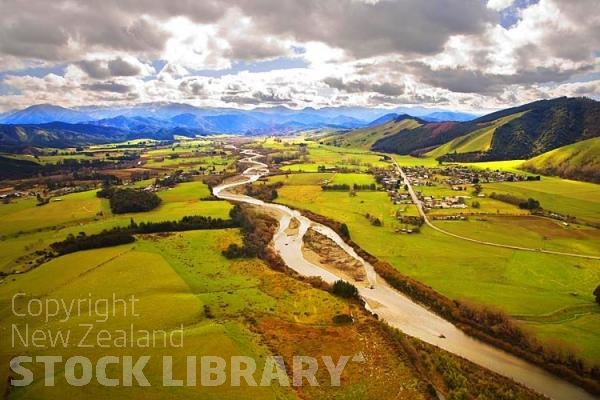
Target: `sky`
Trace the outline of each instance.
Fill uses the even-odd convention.
[[[0,0],[0,113],[44,102],[69,107],[92,105],[114,106],[150,102],[180,102],[205,107],[255,108],[284,105],[292,108],[338,106],[392,107],[416,105],[466,111],[492,110],[544,98],[564,96],[586,96],[600,100],[600,0],[166,0],[52,0]]]

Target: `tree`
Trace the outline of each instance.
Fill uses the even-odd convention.
[[[342,223],[340,227],[340,234],[344,237],[346,238],[350,238],[350,234],[348,226],[344,223]]]
[[[332,293],[340,297],[347,298],[358,298],[359,294],[358,290],[355,286],[345,281],[339,280],[334,283],[332,289]]]
[[[475,195],[479,195],[480,194],[482,190],[482,186],[478,183],[477,182],[474,186],[474,193]]]
[[[600,285],[598,285],[598,287],[594,290],[593,294],[597,303],[600,304]]]

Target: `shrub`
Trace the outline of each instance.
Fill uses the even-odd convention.
[[[337,314],[339,315],[335,315],[332,319],[333,323],[339,325],[344,325],[351,324],[353,321],[353,317],[347,314]]]
[[[332,293],[337,296],[344,298],[352,298],[359,299],[359,294],[358,290],[355,286],[350,283],[346,282],[347,281],[337,280],[333,285],[332,289]]]

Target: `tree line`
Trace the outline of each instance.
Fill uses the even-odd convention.
[[[208,216],[186,216],[178,221],[144,222],[136,223],[132,218],[128,226],[120,227],[114,227],[109,230],[105,230],[100,233],[87,236],[84,232],[80,232],[77,236],[70,234],[65,240],[52,243],[50,247],[58,256],[80,251],[114,246],[133,243],[135,240],[134,234],[148,234],[168,232],[176,232],[196,230],[221,229],[238,227],[237,222],[230,220],[225,220]]]
[[[522,209],[525,209],[533,211],[535,210],[539,210],[542,208],[540,202],[537,200],[532,198],[524,199],[512,195],[506,194],[500,194],[493,192],[489,195],[490,198],[498,200],[506,203],[515,205]]]
[[[347,184],[334,184],[322,185],[321,187],[323,191],[350,191],[351,189],[357,191],[377,191],[376,183],[366,184],[356,184],[356,183],[351,186]]]

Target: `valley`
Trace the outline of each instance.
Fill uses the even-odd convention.
[[[250,149],[267,161],[253,185],[257,190],[277,183],[277,189],[267,191],[274,201],[344,225],[357,249],[388,264],[402,276],[420,281],[444,297],[473,308],[488,307],[505,315],[532,340],[553,348],[555,358],[567,353],[583,358],[586,366],[597,364],[600,356],[596,331],[599,313],[592,294],[599,278],[596,185],[547,177],[513,182],[492,180],[496,168],[514,176],[534,176],[518,169],[519,164],[487,163],[469,164],[467,171],[429,159],[389,155],[353,148],[346,149],[317,143],[311,133],[300,136],[251,139],[228,137],[209,139],[180,139],[172,143],[130,142],[63,151],[43,162],[51,164],[62,159],[80,159],[91,150],[102,159],[136,151],[136,168],[116,164],[94,179],[74,182],[75,193],[59,189],[41,191],[48,204],[40,205],[34,194],[57,178],[28,178],[6,182],[0,212],[6,222],[0,230],[2,253],[3,326],[11,326],[9,295],[17,289],[37,298],[74,296],[79,284],[95,298],[101,298],[100,284],[113,275],[131,283],[130,274],[152,275],[161,282],[160,286],[145,280],[118,293],[146,293],[140,302],[150,310],[156,302],[180,309],[182,303],[196,311],[178,317],[184,324],[184,339],[192,341],[200,353],[212,351],[202,344],[206,334],[236,343],[227,354],[294,354],[300,348],[283,346],[284,338],[305,324],[327,330],[333,341],[341,329],[351,337],[354,329],[367,329],[389,347],[391,338],[358,304],[337,298],[322,290],[339,278],[335,271],[324,274],[322,285],[267,268],[275,259],[242,258],[229,261],[220,254],[234,243],[243,246],[246,239],[235,228],[137,235],[134,244],[90,250],[57,257],[47,252],[51,244],[71,236],[100,234],[114,228],[125,229],[143,222],[177,221],[189,215],[203,215],[228,221],[233,205],[210,195],[218,181],[235,179],[230,186],[246,187],[233,177],[247,167],[239,148]],[[114,173],[113,185],[154,191],[162,203],[151,211],[121,214],[113,213],[106,200],[95,194]],[[405,398],[416,398],[429,385],[450,394],[453,390],[436,369],[426,370],[404,357],[387,359],[387,369],[415,382]],[[440,199],[457,197],[445,174],[453,170],[481,176],[481,197],[472,193],[473,183],[465,183],[465,208],[434,208],[426,210],[427,223],[418,222],[424,198]],[[366,386],[350,370],[347,383],[341,389],[275,389],[276,396],[318,398],[326,393],[360,393],[363,398],[377,397],[377,382]],[[490,197],[492,192],[535,198],[557,216],[533,215],[517,206]],[[296,265],[303,240],[287,245],[286,222],[282,221],[273,247],[287,265]],[[395,326],[430,343],[460,354],[465,346],[453,347],[449,326],[425,339],[402,322]],[[419,192],[418,205],[411,199],[394,201],[392,193],[407,193],[397,167],[428,179],[410,178],[412,192]],[[175,329],[176,324],[156,314],[139,327]],[[505,381],[478,372],[480,386],[460,386],[467,391]],[[402,321],[380,308],[381,298],[370,306],[386,321]],[[356,322],[339,327],[331,318],[350,313]],[[182,289],[169,289],[162,274],[172,274]],[[504,374],[503,367],[465,355],[469,359]],[[442,357],[438,349],[426,348],[419,357]],[[376,279],[374,297],[384,278],[367,272],[368,281]],[[48,387],[28,387],[28,395],[39,389],[45,398],[51,394]],[[398,178],[393,189],[381,180],[383,175]],[[405,338],[401,347],[387,354],[412,351]],[[452,361],[461,372],[479,367]],[[299,271],[301,275],[317,275],[309,264]],[[336,350],[341,353],[357,347],[350,342]],[[368,303],[373,289],[359,289]],[[168,176],[184,176],[181,181],[168,181]],[[497,243],[507,247],[490,246],[476,241]],[[309,350],[314,344],[297,342]],[[371,363],[382,356],[371,353]],[[466,217],[455,221],[448,218],[459,215]],[[48,287],[49,275],[57,282]],[[114,320],[114,330],[124,323]],[[522,380],[521,372],[511,377]],[[390,384],[382,379],[380,388]],[[353,280],[359,288],[366,284]],[[568,215],[569,223],[559,219]]]

